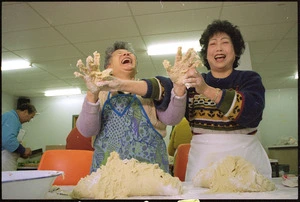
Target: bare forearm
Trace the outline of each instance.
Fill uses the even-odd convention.
[[[87,101],[92,103],[96,103],[98,100],[98,92],[97,94],[93,94],[92,92],[88,90],[86,96]]]
[[[208,87],[204,90],[203,95],[204,95],[209,98],[213,101],[218,104],[220,101],[222,96],[222,92],[221,89],[212,87],[210,86],[206,86]]]
[[[186,89],[185,85],[180,85],[173,83],[173,87],[174,85],[173,89],[176,96],[180,96],[180,97],[184,95],[186,93]]]
[[[147,90],[148,87],[146,82],[142,80],[137,81],[133,80],[123,80],[121,85],[120,87],[120,91],[128,92],[134,94],[141,95],[139,96],[144,96],[146,94]]]

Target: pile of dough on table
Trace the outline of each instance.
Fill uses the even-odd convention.
[[[243,158],[239,156],[228,156],[215,162],[208,167],[199,171],[196,176],[193,180],[193,184],[196,188],[198,186],[208,188],[211,190],[207,191],[213,193],[220,192],[259,192],[272,191],[276,188],[274,183],[269,179],[264,176],[258,172],[254,166]]]
[[[131,196],[170,195],[178,195],[182,194],[182,183],[177,177],[173,177],[159,168],[158,164],[151,164],[137,161],[136,159],[125,160],[121,160],[117,152],[112,152],[108,158],[106,165],[102,165],[97,171],[90,174],[80,180],[73,190],[70,196],[77,199],[85,198],[94,199],[116,199],[125,198]]]

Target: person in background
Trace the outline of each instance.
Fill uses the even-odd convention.
[[[189,122],[185,119],[187,118],[183,118],[179,124],[175,125],[170,135],[170,141],[168,147],[168,153],[170,156],[174,156],[175,153],[177,148],[180,144],[183,144],[190,143],[192,136],[191,127],[190,129]]]
[[[133,49],[129,43],[120,41],[115,43],[106,50],[104,68],[112,70],[113,81],[112,86],[100,85],[95,85],[92,81],[90,74],[82,75],[86,83],[88,89],[81,111],[77,120],[76,125],[81,134],[87,138],[96,134],[94,145],[94,154],[91,172],[95,171],[102,165],[106,163],[107,158],[112,151],[117,151],[122,159],[126,159],[134,158],[142,162],[157,163],[165,172],[169,172],[169,165],[166,145],[163,139],[166,134],[166,125],[174,125],[180,122],[182,117],[177,118],[177,113],[184,113],[184,107],[186,100],[186,91],[185,87],[176,83],[165,77],[157,77],[146,80],[136,80],[135,76],[137,72],[137,59]],[[189,54],[181,58],[181,49],[178,53],[174,67],[175,69],[181,66],[194,66],[193,60],[197,54]],[[94,54],[94,59],[87,57],[87,68],[78,60],[77,66],[81,69],[88,69],[92,70],[99,69],[99,63],[96,61],[101,57]],[[159,89],[157,91],[147,91],[149,86]],[[160,108],[156,108],[154,103],[160,103]],[[168,103],[173,103],[173,108],[168,108]],[[144,99],[148,95],[153,99]],[[165,95],[166,89],[169,94]]]
[[[17,170],[17,161],[19,157],[28,158],[31,154],[31,148],[26,148],[19,142],[17,138],[20,130],[22,128],[22,124],[30,121],[36,114],[36,109],[33,105],[28,103],[25,103],[18,106],[16,110],[12,110],[3,114],[2,115],[2,153],[2,171],[10,171]]]
[[[89,150],[94,151],[94,149],[92,146],[92,137],[86,137],[82,136],[82,134],[78,131],[77,127],[74,127],[70,132],[67,137],[66,140],[66,149],[83,150]]]

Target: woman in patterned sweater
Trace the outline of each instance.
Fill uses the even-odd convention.
[[[244,50],[245,46],[243,38],[238,28],[227,21],[217,20],[210,24],[201,36],[200,43],[202,47],[200,54],[202,60],[209,71],[207,74],[200,74],[194,70],[188,71],[184,82],[188,86],[186,112],[186,117],[189,121],[193,134],[187,168],[186,179],[188,181],[192,179],[200,169],[207,167],[212,162],[229,155],[239,155],[255,165],[259,172],[265,176],[271,178],[271,168],[268,157],[265,151],[256,135],[258,125],[262,119],[263,110],[265,105],[265,90],[260,77],[256,72],[236,70],[240,57]]]
[[[210,72],[200,74],[195,69],[191,69],[186,73],[184,83],[188,87],[187,94],[187,100],[185,116],[190,124],[193,135],[191,142],[191,147],[185,180],[190,182],[200,169],[208,167],[210,163],[214,162],[229,155],[237,155],[241,156],[253,164],[260,173],[271,179],[271,168],[268,157],[265,151],[256,135],[257,128],[261,120],[265,104],[265,89],[262,83],[260,75],[253,71],[242,71],[234,69],[239,66],[239,60],[245,48],[244,40],[238,28],[227,21],[216,20],[206,28],[200,40],[202,48],[200,54],[202,61]],[[167,106],[167,98],[169,94],[169,88],[165,88],[165,97],[161,103],[155,103],[159,106]],[[148,90],[147,95],[151,95],[150,90],[154,87],[148,81]],[[171,104],[167,107],[172,108]]]

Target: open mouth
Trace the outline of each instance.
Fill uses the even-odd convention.
[[[126,64],[130,63],[131,65],[132,61],[131,58],[124,58],[121,62],[122,64]]]
[[[226,56],[222,54],[218,54],[220,55],[217,55],[213,58],[218,61],[222,60],[226,58]]]

